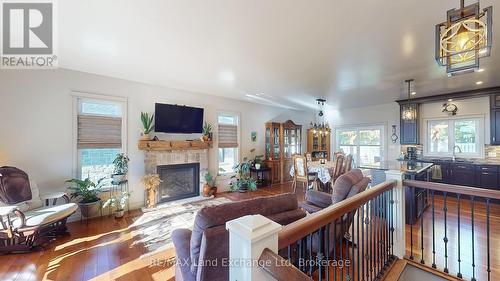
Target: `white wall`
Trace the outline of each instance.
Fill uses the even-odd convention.
[[[282,122],[291,119],[295,122],[304,126],[304,133],[308,123],[313,117],[313,112],[305,112],[260,105],[202,94],[194,93],[68,70],[0,70],[0,165],[13,165],[25,170],[37,180],[42,193],[65,190],[64,180],[74,177],[72,97],[72,91],[123,97],[128,98],[128,154],[131,160],[129,177],[132,194],[130,202],[131,206],[138,207],[143,205],[144,195],[140,179],[144,174],[144,153],[137,148],[141,130],[139,117],[141,111],[154,112],[154,102],[188,105],[205,108],[205,120],[215,124],[217,111],[231,111],[241,114],[241,150],[244,157],[252,148],[256,148],[258,154],[262,154],[264,149],[264,123],[268,121]],[[173,135],[161,134],[160,139],[194,139],[199,135]],[[217,149],[210,149],[209,167],[212,171],[216,170]],[[252,131],[257,131],[257,143],[252,143],[249,136]],[[306,144],[305,134],[303,134],[303,151]]]
[[[445,101],[425,104],[422,104],[420,108],[421,118],[421,126],[420,143],[424,143],[425,139],[426,125],[425,119],[454,118],[462,118],[470,116],[478,117],[480,116],[484,118],[484,136],[485,144],[490,144],[490,108],[489,97],[485,96],[485,97],[472,98],[468,99],[452,101],[458,108],[457,115],[453,117],[448,115],[446,112],[442,112]]]
[[[384,125],[386,128],[386,136],[387,144],[385,156],[387,161],[395,160],[400,155],[400,146],[399,141],[394,145],[391,140],[392,130],[392,125],[397,125],[397,134],[399,138],[399,105],[395,102],[393,103],[384,104],[373,106],[363,107],[348,109],[340,111],[327,112],[327,118],[334,128],[364,125]],[[332,148],[335,148],[335,140],[332,136]]]

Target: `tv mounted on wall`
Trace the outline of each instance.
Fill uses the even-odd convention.
[[[200,108],[167,104],[163,104],[155,103],[155,132],[174,133],[182,133],[186,134],[195,133],[202,133],[204,109]]]

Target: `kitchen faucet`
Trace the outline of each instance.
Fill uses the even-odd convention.
[[[456,148],[458,148],[460,154],[461,152],[462,154],[462,149],[457,145],[456,144],[453,148],[453,154],[452,161],[456,161],[456,156],[455,151],[456,153]]]

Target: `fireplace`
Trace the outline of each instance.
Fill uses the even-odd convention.
[[[191,197],[199,196],[200,180],[200,163],[187,163],[189,164],[157,165],[157,172],[163,182],[160,185],[158,189],[158,203],[171,201]]]

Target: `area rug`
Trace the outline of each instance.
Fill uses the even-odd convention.
[[[153,255],[159,252],[173,247],[172,234],[173,230],[180,228],[185,228],[192,229],[195,217],[198,211],[207,206],[212,206],[232,202],[232,201],[223,197],[185,203],[166,203],[158,206],[154,209],[144,213],[140,216],[135,218],[133,224],[129,226],[131,233],[135,239],[134,244],[142,244],[146,250],[145,256]]]

